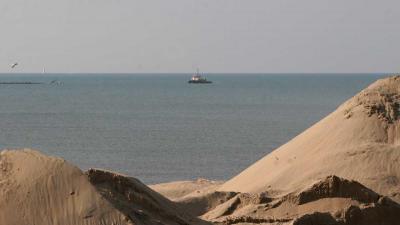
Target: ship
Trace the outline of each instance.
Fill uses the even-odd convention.
[[[188,83],[195,84],[209,84],[213,82],[211,81],[210,81],[200,75],[199,70],[197,70],[197,71],[191,78],[188,82]]]

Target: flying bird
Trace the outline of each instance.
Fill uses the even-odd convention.
[[[13,69],[19,64],[16,62],[12,64],[11,67]]]

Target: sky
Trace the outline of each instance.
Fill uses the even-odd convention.
[[[0,0],[0,72],[41,72],[45,66],[47,72],[70,73],[184,73],[193,71],[197,68],[204,72],[217,73],[319,73],[400,72],[400,1],[396,0],[242,0],[42,0]],[[9,66],[14,62],[20,63],[13,71]]]

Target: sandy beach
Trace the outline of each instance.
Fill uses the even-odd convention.
[[[61,158],[45,155],[39,151],[27,149],[11,150],[3,150],[0,155],[0,224],[13,225],[76,225],[175,224],[241,224],[308,225],[319,224],[342,225],[361,225],[372,224],[395,225],[400,223],[400,113],[400,76],[391,76],[375,82],[339,106],[335,111],[288,142],[264,157],[231,179],[224,181],[214,181],[202,178],[192,181],[180,181],[147,186],[138,179],[114,172],[100,169],[82,170]]]

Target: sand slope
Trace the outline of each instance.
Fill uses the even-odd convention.
[[[0,155],[0,224],[15,225],[76,225],[83,224],[88,225],[151,224],[196,224],[202,221],[193,218],[180,211],[176,204],[156,193],[136,179],[109,172],[97,170],[90,170],[86,175],[79,169],[71,165],[62,159],[46,156],[36,151],[30,150],[22,150],[18,151],[3,151]]]
[[[348,179],[356,180],[377,192],[391,197],[400,201],[400,126],[399,117],[400,95],[400,76],[394,76],[389,78],[379,80],[343,104],[338,109],[304,132],[260,160],[220,187],[218,191],[231,191],[247,193],[258,193],[267,191],[276,195],[284,195],[294,191],[303,189],[318,180],[330,175],[336,175]]]

